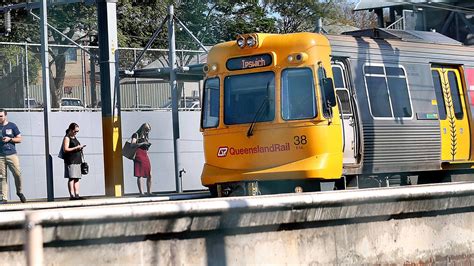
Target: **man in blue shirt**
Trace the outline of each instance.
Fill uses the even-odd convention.
[[[7,120],[7,111],[3,109],[0,109],[0,131],[1,135],[0,148],[0,197],[2,202],[6,202],[8,198],[7,168],[7,165],[14,177],[17,194],[23,204],[27,201],[22,192],[22,181],[21,170],[15,146],[16,143],[21,143],[22,139],[19,129],[15,124]]]

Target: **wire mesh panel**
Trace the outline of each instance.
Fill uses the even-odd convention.
[[[73,45],[50,45],[50,59],[51,63],[50,68],[50,94],[52,111],[70,110],[69,104],[74,102],[76,107],[72,110],[98,110],[101,106],[100,69],[97,57],[99,51],[97,47],[84,47],[89,51],[87,52]],[[41,110],[43,103],[43,94],[42,73],[40,55],[40,45],[27,43],[0,43],[0,93],[9,97],[0,97],[0,107],[15,110]],[[170,87],[166,77],[162,79],[136,79],[126,78],[120,80],[121,106],[122,110],[134,110],[168,108],[171,97]],[[168,68],[168,51],[164,49],[150,49],[144,53],[136,65],[135,69],[152,68]],[[188,101],[199,101],[199,82],[178,82],[179,94],[184,107]],[[120,69],[130,69],[141,53],[142,49],[130,48],[120,48],[118,52]],[[182,66],[192,64],[203,63],[206,59],[202,51],[178,51],[177,56],[178,65]],[[200,103],[193,105],[200,107]]]

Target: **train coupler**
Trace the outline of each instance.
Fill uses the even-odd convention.
[[[218,184],[217,189],[218,197],[239,196],[252,196],[261,195],[258,181],[243,181],[241,182],[234,182]]]

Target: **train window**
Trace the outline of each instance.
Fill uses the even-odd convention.
[[[405,77],[393,77],[387,76],[388,85],[393,112],[394,117],[412,117],[412,111],[410,103],[410,96],[409,98],[407,83]]]
[[[273,121],[275,112],[275,74],[272,72],[261,72],[257,73],[229,76],[226,77],[224,83],[224,120],[225,124],[236,124],[251,123],[254,121],[258,122]]]
[[[451,71],[448,71],[448,78],[450,86],[451,93],[454,111],[455,112],[455,116],[458,120],[463,118],[463,112],[461,102],[461,98],[459,92],[459,88],[455,72]]]
[[[220,86],[218,78],[213,78],[205,80],[204,90],[202,112],[202,128],[208,128],[217,127],[219,123],[219,111],[220,105],[219,88]]]
[[[413,116],[409,91],[404,69],[402,67],[390,66],[366,66],[364,67],[367,90],[371,112],[373,117],[384,118],[392,117],[395,118],[409,118]]]
[[[351,115],[352,113],[350,103],[350,99],[348,90],[344,89],[337,89],[336,92],[337,95],[340,100],[341,106],[342,111],[343,115]]]
[[[332,67],[334,82],[335,88],[346,88],[344,80],[343,71],[341,66],[337,65],[333,65]]]
[[[402,68],[396,67],[386,67],[386,75],[389,76],[405,76],[404,70]]]
[[[282,101],[281,105],[282,111],[282,118],[285,120],[292,120],[314,118],[317,114],[315,88],[314,90],[313,75],[311,69],[307,68],[302,68],[298,69],[286,69],[282,72],[281,85],[281,89]]]
[[[469,88],[469,104],[471,107],[472,118],[473,116],[474,118],[474,85],[471,85]]]
[[[392,117],[391,108],[388,92],[387,85],[385,78],[386,77],[366,76],[367,88],[368,90],[369,102],[372,114],[375,117]]]
[[[375,74],[384,75],[384,68],[381,66],[367,66],[367,64],[364,68],[365,74]]]
[[[442,89],[441,81],[439,73],[437,70],[432,70],[432,75],[435,91],[436,98],[437,102],[439,117],[440,120],[445,120],[446,118],[446,110]]]

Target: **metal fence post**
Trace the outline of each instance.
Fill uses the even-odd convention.
[[[38,212],[30,212],[26,213],[25,226],[25,249],[26,261],[28,266],[43,266],[43,238],[41,220]]]
[[[176,72],[176,51],[175,38],[174,15],[174,8],[170,4],[169,9],[168,33],[169,53],[170,81],[170,84],[172,96],[172,112],[173,134],[174,158],[176,188],[176,192],[181,193],[182,191],[182,185],[181,180],[179,176],[179,148],[178,141],[180,137],[179,126],[179,115],[178,111],[179,103],[179,92],[177,87]]]

